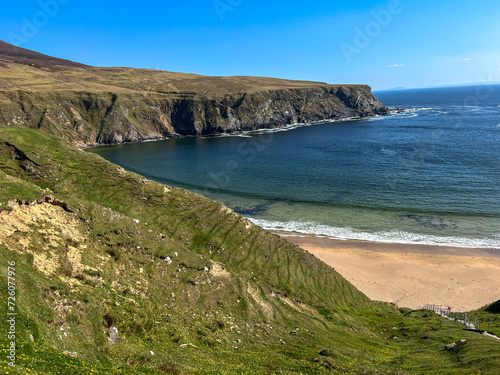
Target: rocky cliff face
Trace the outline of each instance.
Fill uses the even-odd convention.
[[[24,127],[37,128],[59,135],[72,142],[82,146],[140,141],[170,137],[205,135],[281,127],[294,123],[302,123],[330,119],[338,119],[352,117],[364,117],[379,114],[387,114],[388,110],[373,95],[369,86],[357,85],[338,86],[327,85],[319,87],[259,91],[246,94],[230,94],[220,99],[213,99],[195,94],[123,93],[49,92],[7,91],[0,92],[0,127]]]
[[[55,134],[81,146],[132,142],[170,137],[206,135],[260,129],[281,127],[294,123],[303,123],[328,119],[336,119],[384,114],[389,112],[372,94],[369,85],[331,85],[320,82],[290,80],[264,77],[247,77],[243,76],[215,77],[155,70],[112,67],[105,68],[93,67],[57,58],[14,46],[0,40],[0,127],[23,127],[36,128]]]

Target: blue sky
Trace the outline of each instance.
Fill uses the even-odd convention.
[[[214,75],[247,75],[312,80],[334,83],[366,83],[377,89],[396,87],[422,87],[447,84],[500,81],[500,2],[496,0],[471,1],[467,0],[426,1],[422,0],[359,1],[311,0],[307,1],[219,0],[150,1],[40,0],[4,2],[0,16],[0,39],[44,53],[97,66],[127,66]]]

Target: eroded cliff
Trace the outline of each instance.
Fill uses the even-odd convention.
[[[353,117],[364,117],[379,114],[385,114],[389,111],[373,96],[368,86],[326,86],[317,87],[259,91],[251,93],[227,95],[220,100],[193,94],[163,95],[159,94],[66,92],[54,92],[0,91],[0,127],[25,127],[36,128],[59,135],[70,141],[81,145],[108,144],[139,141],[169,137],[204,135],[283,127],[289,124]]]
[[[155,70],[113,67],[107,68],[89,66],[57,58],[11,45],[0,40],[0,127],[16,127],[37,128],[60,136],[81,146],[139,141],[171,137],[204,135],[281,127],[294,123],[302,123],[322,120],[370,116],[389,112],[373,95],[368,85],[330,85],[326,83],[259,77],[234,76],[230,77],[215,77]]]

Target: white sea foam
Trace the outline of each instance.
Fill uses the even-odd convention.
[[[453,105],[450,107],[454,108],[463,109],[463,108],[472,109],[478,109],[483,108],[477,105]]]
[[[405,113],[403,117],[407,118],[411,118],[416,117],[420,114],[417,113]]]
[[[323,121],[319,121],[307,123],[295,123],[287,125],[283,127],[270,129],[262,129],[256,130],[246,131],[242,134],[249,136],[253,135],[274,133],[290,131],[291,130],[302,127],[306,127],[336,122],[341,121],[339,120],[321,120]]]
[[[436,110],[439,108],[429,107],[416,108],[418,107],[414,108],[406,108],[402,110],[392,109],[391,108],[391,112],[389,116],[382,116],[382,118],[387,118],[400,116],[407,117],[415,117],[419,115],[415,112],[425,111]]]
[[[140,142],[144,143],[151,142],[155,142],[165,140],[170,138],[167,137],[161,137],[157,138],[154,138],[142,140]]]
[[[220,134],[210,135],[199,137],[202,138],[221,138],[234,137],[251,138],[251,136],[247,134],[243,133],[222,133]]]
[[[387,243],[412,244],[461,247],[468,248],[487,248],[500,249],[500,234],[498,239],[477,239],[451,236],[445,237],[412,233],[397,230],[393,230],[385,232],[373,232],[375,233],[362,232],[349,227],[333,227],[313,222],[300,222],[296,221],[284,222],[272,221],[250,218],[249,220],[265,229],[270,230],[281,231],[289,233],[311,235],[341,240],[356,240]]]
[[[372,121],[381,120],[385,118],[385,116],[375,115],[368,117],[349,117],[338,119],[327,119],[305,123],[295,123],[287,125],[282,127],[269,129],[262,129],[246,131],[242,132],[242,134],[246,135],[265,134],[283,132],[293,130],[297,128],[314,126],[327,124],[341,122],[353,121],[362,120]]]
[[[385,118],[384,116],[376,115],[376,116],[365,119],[368,121],[377,121],[384,120]]]
[[[415,108],[411,108],[405,109],[403,113],[408,112],[412,112],[423,111],[434,110],[438,108],[432,107],[413,107]]]

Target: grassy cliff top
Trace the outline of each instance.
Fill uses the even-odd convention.
[[[230,77],[219,77],[145,69],[137,69],[121,67],[94,67],[53,57],[11,45],[0,40],[0,87],[4,90],[55,91],[73,91],[106,92],[155,94],[162,95],[194,94],[214,98],[221,98],[228,95],[273,90],[308,88],[317,87],[339,87],[322,82],[303,81],[261,77],[234,76]],[[342,85],[359,87],[365,90],[371,90],[367,85]]]

